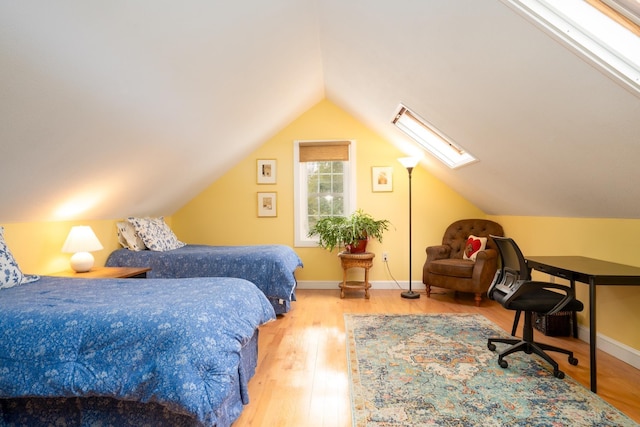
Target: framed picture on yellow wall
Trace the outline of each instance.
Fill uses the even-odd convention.
[[[258,217],[277,217],[277,192],[258,192],[257,203],[257,207]]]
[[[276,166],[276,159],[258,159],[257,162],[257,184],[276,184],[277,180],[276,173],[277,173]]]
[[[377,192],[389,192],[393,191],[393,168],[390,166],[383,167],[372,167],[372,191]]]

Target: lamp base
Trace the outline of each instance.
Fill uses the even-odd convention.
[[[70,265],[73,270],[79,273],[86,272],[90,271],[94,264],[94,259],[93,255],[88,252],[78,252],[71,256]]]
[[[402,298],[409,299],[416,299],[420,298],[420,294],[415,292],[411,290],[400,293],[402,297]]]

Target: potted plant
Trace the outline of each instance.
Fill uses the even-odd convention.
[[[319,235],[319,245],[324,248],[330,251],[337,247],[344,247],[347,252],[354,253],[366,252],[366,243],[372,238],[382,242],[383,233],[387,230],[390,224],[389,220],[376,220],[369,214],[360,209],[357,210],[348,217],[338,216],[326,217],[320,220],[313,226],[309,232],[309,236]]]

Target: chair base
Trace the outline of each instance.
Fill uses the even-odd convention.
[[[487,342],[488,350],[495,351],[496,347],[494,343],[505,343],[511,346],[499,353],[498,360],[498,364],[503,368],[508,368],[508,363],[504,360],[504,357],[515,352],[523,351],[528,354],[534,353],[538,355],[548,362],[553,368],[553,375],[561,380],[565,376],[564,372],[560,371],[557,362],[544,351],[552,351],[562,353],[568,355],[568,360],[571,365],[578,365],[578,359],[574,357],[573,352],[569,350],[547,344],[536,342],[533,341],[533,331],[530,311],[525,313],[525,323],[523,327],[523,339],[513,338],[489,338]]]

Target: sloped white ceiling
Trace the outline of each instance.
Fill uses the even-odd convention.
[[[389,122],[399,102],[405,103],[479,158],[480,162],[452,171],[426,156],[422,165],[489,214],[640,218],[640,189],[636,164],[640,156],[640,99],[529,22],[500,0],[359,1],[355,0],[184,1],[136,1],[85,2],[79,1],[0,2],[0,182],[0,222],[70,219],[110,219],[130,215],[171,214],[289,122],[325,96],[402,148],[412,146]]]
[[[101,2],[68,1],[0,2],[0,84],[2,96],[0,119],[2,170],[0,222],[76,218],[110,219],[128,215],[171,214],[264,141],[324,97],[317,19],[313,2],[287,1],[251,2],[193,1],[115,1]]]

